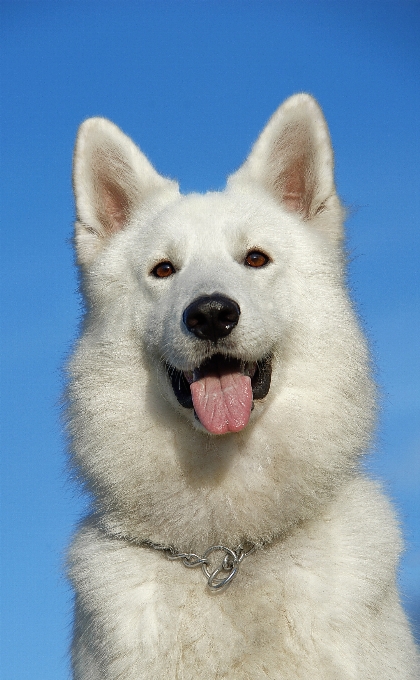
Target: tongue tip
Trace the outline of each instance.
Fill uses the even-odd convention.
[[[248,423],[249,418],[244,421],[239,423],[225,422],[220,423],[220,425],[216,425],[213,420],[213,422],[208,422],[205,425],[197,415],[200,422],[210,434],[220,435],[239,432],[245,428]]]

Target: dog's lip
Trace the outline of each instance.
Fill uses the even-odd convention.
[[[192,369],[183,370],[179,369],[166,361],[166,370],[170,379],[174,393],[179,403],[186,408],[193,408],[193,404],[190,386],[192,383],[211,372],[221,374],[234,371],[243,373],[251,378],[251,385],[253,393],[253,399],[258,400],[262,399],[267,395],[270,388],[272,364],[272,355],[270,354],[264,356],[260,359],[253,361],[246,361],[229,355],[215,354],[206,359],[198,366]]]

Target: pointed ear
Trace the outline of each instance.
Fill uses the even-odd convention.
[[[236,186],[250,182],[260,184],[288,211],[299,214],[304,220],[310,220],[322,231],[337,239],[342,238],[342,223],[344,212],[337,197],[334,180],[334,167],[333,154],[327,125],[319,105],[309,94],[297,94],[286,100],[273,116],[260,136],[243,166],[229,179],[229,185]]]
[[[109,238],[114,234],[125,228],[133,213],[150,194],[165,187],[176,187],[176,183],[164,178],[157,173],[146,158],[136,146],[117,126],[104,118],[92,118],[87,120],[80,126],[75,147],[73,170],[73,183],[76,202],[77,219],[75,227],[75,237],[77,257],[80,264],[85,265],[92,261]]]

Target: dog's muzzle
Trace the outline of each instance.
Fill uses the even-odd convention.
[[[256,361],[248,361],[217,351],[192,370],[182,371],[168,363],[166,365],[174,393],[179,403],[186,408],[194,408],[196,417],[208,431],[214,434],[221,434],[240,431],[248,423],[254,400],[262,399],[269,393],[271,378],[271,355],[265,356]],[[197,338],[216,348],[219,341],[228,336],[238,324],[240,316],[240,306],[233,300],[218,293],[197,298],[184,310],[182,319],[186,329]]]

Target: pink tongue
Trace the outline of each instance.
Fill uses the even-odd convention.
[[[190,387],[195,411],[202,425],[212,434],[223,434],[227,432],[238,432],[246,426],[249,420],[252,404],[252,394],[251,379],[239,372],[234,372],[221,375],[209,375],[191,383]]]

